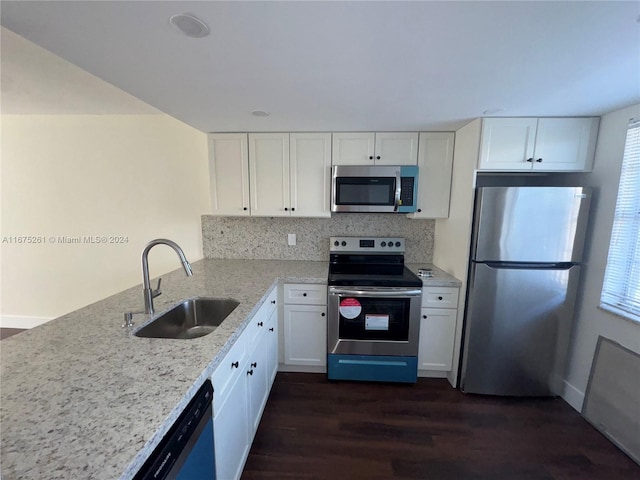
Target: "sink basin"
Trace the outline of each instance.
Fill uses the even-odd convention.
[[[239,304],[235,299],[194,298],[183,302],[158,317],[134,333],[137,337],[180,339],[191,339],[205,336],[217,328],[224,320]]]

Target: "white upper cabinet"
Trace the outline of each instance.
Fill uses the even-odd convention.
[[[331,165],[331,133],[290,133],[290,164],[289,168],[290,186],[290,215],[305,217],[330,217]]]
[[[250,133],[249,138],[249,159],[251,194],[251,216],[271,216],[330,217],[330,201],[331,133]]]
[[[209,170],[211,193],[211,206],[213,215],[223,215],[244,216],[250,214],[249,193],[249,174],[247,134],[208,134],[209,156]]]
[[[591,171],[599,122],[599,118],[485,118],[482,123],[482,129],[479,170],[490,171]]]
[[[599,118],[542,118],[538,120],[534,158],[534,169],[549,171],[590,171],[592,167],[599,124]]]
[[[417,165],[418,139],[418,133],[391,132],[387,133],[333,133],[332,165]]]
[[[375,144],[375,133],[333,133],[332,160],[332,165],[373,165],[373,159]]]
[[[251,216],[289,216],[290,203],[289,192],[289,133],[251,133],[249,137],[249,164],[251,179],[250,185],[251,199]]]
[[[418,195],[417,212],[408,215],[412,218],[447,218],[449,214],[449,208],[453,160],[454,132],[424,132],[419,134],[418,164],[419,168],[418,181]]]
[[[418,157],[418,151],[419,133],[402,133],[395,132],[391,133],[375,133],[375,165],[417,165]]]

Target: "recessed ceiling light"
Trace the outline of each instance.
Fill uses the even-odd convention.
[[[503,108],[492,108],[483,111],[483,115],[492,115],[503,112],[506,110]]]
[[[251,112],[252,115],[258,117],[266,117],[270,115],[270,112],[265,111],[261,110],[255,110]]]
[[[194,38],[201,38],[210,34],[210,30],[206,23],[205,23],[193,15],[187,13],[170,16],[169,23],[179,31],[185,35]]]

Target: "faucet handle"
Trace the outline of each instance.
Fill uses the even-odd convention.
[[[154,298],[162,294],[161,287],[161,282],[162,278],[160,278],[158,279],[157,288],[154,290],[152,290],[152,298]]]

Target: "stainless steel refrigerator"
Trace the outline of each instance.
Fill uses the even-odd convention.
[[[460,386],[465,393],[516,396],[547,396],[560,394],[579,278],[591,195],[590,189],[581,187],[480,187],[476,191],[467,301],[466,306]]]

